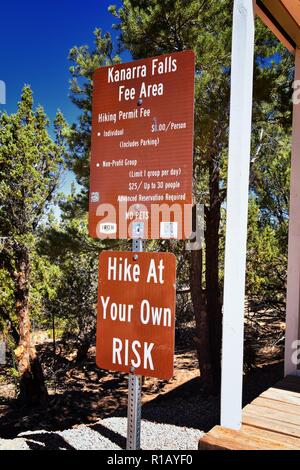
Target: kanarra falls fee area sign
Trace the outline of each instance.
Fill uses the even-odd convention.
[[[176,278],[176,257],[169,253],[143,253],[143,239],[189,239],[192,235],[192,163],[193,151],[195,59],[192,50],[123,64],[116,64],[96,70],[93,77],[92,145],[90,174],[89,233],[94,238],[133,239],[133,252],[102,252],[99,259],[99,269],[96,359],[99,368],[129,373],[127,449],[138,449],[140,445],[141,399],[141,376],[145,375],[167,380],[173,376]]]
[[[99,367],[113,371],[128,372],[134,370],[135,374],[156,377],[162,379],[170,379],[173,375],[174,340],[175,318],[175,292],[176,260],[174,255],[170,253],[147,253],[117,252],[103,251],[99,259],[99,275],[96,360]]]
[[[94,84],[92,126],[92,147],[90,178],[89,233],[93,238],[102,238],[187,239],[191,236],[192,172],[194,110],[194,75],[195,69],[194,54],[191,50],[177,53],[100,68],[95,71],[93,79]]]

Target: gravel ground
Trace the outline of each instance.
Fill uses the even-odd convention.
[[[27,444],[25,440],[22,438],[14,438],[16,439],[8,440],[4,439],[0,439],[0,450],[28,450],[30,449]]]
[[[79,450],[120,450],[125,448],[126,444],[127,418],[107,418],[98,422],[91,426],[81,426],[63,431],[53,432],[40,431],[21,433],[16,439],[8,440],[0,439],[0,450],[70,450],[74,449]],[[142,421],[141,442],[141,447],[145,450],[197,450],[198,442],[203,433],[196,429],[187,428],[164,424],[159,424],[144,420]]]

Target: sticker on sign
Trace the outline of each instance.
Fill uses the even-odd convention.
[[[104,234],[115,234],[117,230],[117,225],[113,223],[104,223],[100,224],[100,232]]]
[[[160,237],[163,238],[172,238],[176,239],[178,236],[178,223],[176,222],[161,222],[160,227]]]
[[[172,377],[173,373],[175,315],[175,304],[176,260],[174,255],[169,253],[102,252],[99,259],[99,273],[97,331],[97,350],[96,357],[98,366],[105,369],[117,371],[128,372],[133,368],[136,374],[168,379]]]

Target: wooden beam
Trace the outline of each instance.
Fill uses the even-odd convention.
[[[300,47],[300,29],[298,19],[300,15],[297,14],[300,1],[298,0],[256,0],[258,6],[263,12],[271,21],[274,25],[275,29],[274,31],[275,35],[277,29],[288,40],[295,50],[297,46]],[[291,6],[296,4],[296,8]]]
[[[291,16],[296,24],[300,27],[300,0],[280,0],[280,1]]]
[[[270,29],[277,38],[290,52],[294,53],[295,49],[294,45],[283,33],[275,24],[260,6],[257,3],[256,8],[256,13],[267,27]]]
[[[234,0],[232,50],[230,127],[227,195],[227,209],[224,293],[223,330],[222,365],[221,408],[221,425],[226,428],[239,429],[241,425],[242,401],[244,314],[246,255],[247,236],[248,202],[252,112],[253,82],[254,47],[255,25],[255,3],[251,0]]]

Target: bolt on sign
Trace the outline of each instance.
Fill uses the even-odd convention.
[[[194,93],[195,59],[192,50],[100,68],[95,71],[93,81],[92,145],[90,173],[89,234],[95,238],[189,239],[192,231],[192,173],[194,118]]]
[[[135,374],[156,377],[162,379],[170,379],[173,375],[174,340],[175,322],[176,259],[172,253],[142,253],[105,251],[100,254],[99,261],[99,273],[97,319],[96,362],[99,368],[128,373],[133,369]]]

